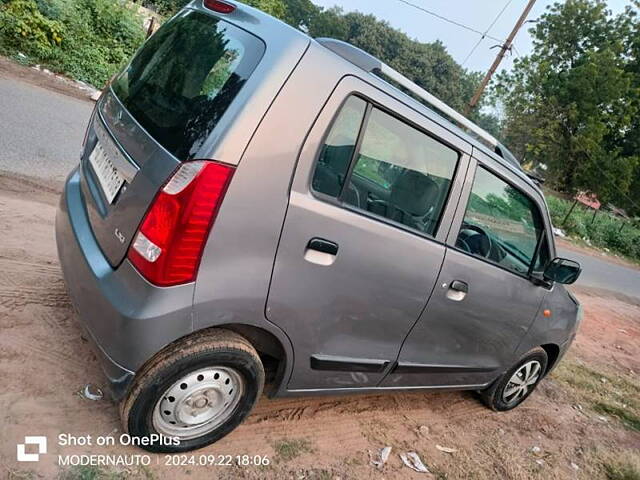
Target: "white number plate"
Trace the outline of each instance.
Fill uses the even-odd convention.
[[[114,199],[124,182],[124,178],[122,176],[114,166],[99,141],[98,142],[89,156],[89,160],[96,175],[108,203],[112,203]]]

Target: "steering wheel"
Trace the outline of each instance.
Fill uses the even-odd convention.
[[[457,245],[467,252],[487,258],[494,247],[491,238],[484,229],[476,225],[464,223],[462,229],[456,242]],[[464,231],[472,231],[477,233],[468,235],[462,236]]]

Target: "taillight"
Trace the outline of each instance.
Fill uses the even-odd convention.
[[[146,214],[128,253],[129,260],[148,281],[159,286],[170,286],[195,281],[205,243],[234,171],[230,166],[208,161],[193,161],[182,164],[167,183],[160,191]]]
[[[233,5],[219,0],[204,0],[204,6],[218,13],[228,14],[233,12],[237,8]]]

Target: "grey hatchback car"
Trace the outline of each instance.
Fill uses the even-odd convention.
[[[124,430],[133,436],[172,440],[142,443],[149,451],[182,452],[208,445],[231,431],[247,416],[263,391],[275,396],[386,391],[392,389],[475,390],[493,410],[508,410],[523,402],[568,349],[580,322],[581,306],[562,285],[576,280],[581,268],[573,261],[556,258],[551,225],[543,194],[502,145],[471,122],[375,58],[346,43],[328,39],[315,40],[265,14],[234,1],[194,0],[150,37],[98,100],[86,132],[80,163],[67,178],[56,221],[57,247],[70,297],[95,349],[120,412]],[[454,125],[435,108],[472,133]]]

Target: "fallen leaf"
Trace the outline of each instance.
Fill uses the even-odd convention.
[[[405,454],[399,454],[404,464],[415,471],[422,473],[431,473],[421,460],[418,455],[414,452],[408,452]]]
[[[440,445],[436,445],[436,448],[440,451],[451,454],[455,453],[457,450],[458,449],[447,447],[445,447]]]
[[[380,450],[379,457],[379,459],[371,462],[376,468],[380,469],[384,466],[388,459],[390,455],[392,448],[393,447],[387,446]]]

